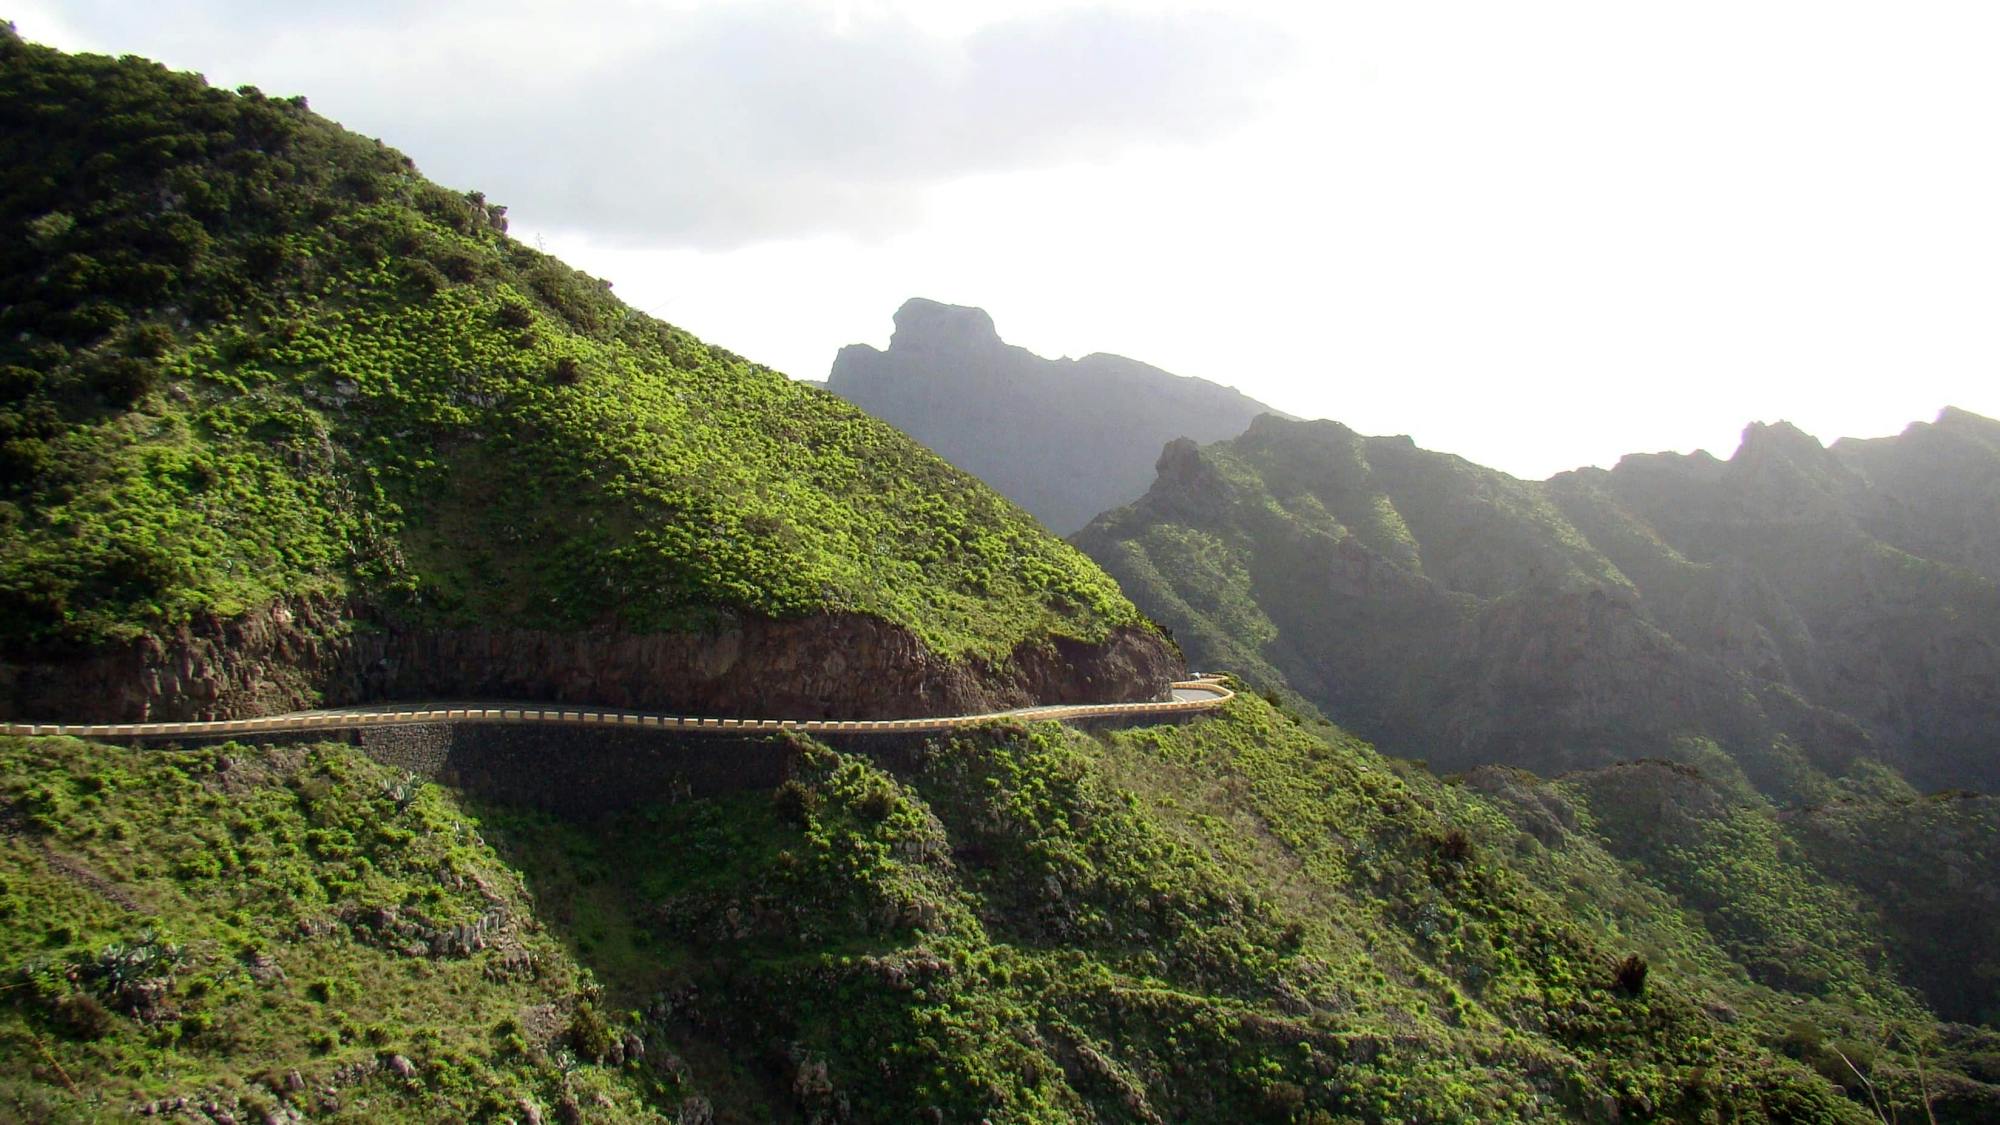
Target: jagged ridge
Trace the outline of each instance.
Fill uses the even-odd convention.
[[[2000,503],[1981,487],[2000,478],[1993,423],[1951,410],[1890,442],[1840,443],[1830,450],[1790,425],[1752,426],[1729,462],[1702,454],[1629,456],[1613,470],[1584,470],[1530,483],[1395,438],[1363,437],[1336,423],[1260,418],[1242,438],[1205,447],[1176,442],[1161,458],[1155,488],[1136,505],[1106,514],[1076,538],[1153,616],[1173,628],[1195,664],[1243,669],[1273,688],[1288,687],[1390,749],[1456,768],[1500,760],[1549,771],[1673,751],[1684,735],[1720,740],[1770,792],[1802,794],[1813,775],[1841,775],[1861,759],[1885,762],[1923,785],[2000,786],[1992,732],[2000,722]]]

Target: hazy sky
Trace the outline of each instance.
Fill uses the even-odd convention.
[[[611,281],[628,302],[795,376],[823,377],[840,344],[886,341],[894,308],[914,294],[988,309],[1006,338],[1050,356],[1108,350],[1237,386],[1283,410],[1396,434],[1529,477],[1661,448],[1730,453],[1745,422],[1786,418],[1823,437],[1890,433],[1949,404],[2000,417],[2000,23],[1992,3],[1427,2],[1196,6],[1165,3],[454,3],[15,0],[11,16],[26,37],[69,49],[143,54],[227,84],[306,94],[317,111],[406,151],[431,178],[510,205],[514,232]]]

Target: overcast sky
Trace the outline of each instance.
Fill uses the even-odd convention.
[[[2000,7],[1989,3],[1421,2],[1202,7],[1165,3],[718,3],[635,0],[587,4],[16,0],[11,16],[25,37],[69,49],[144,54],[227,85],[307,95],[315,110],[408,152],[431,178],[510,205],[514,232],[605,278],[633,304],[794,376],[822,378],[842,343],[886,343],[894,308],[916,295],[989,309],[1006,339],[1048,355],[1116,352],[1235,386],[1287,412],[1396,434],[1528,477],[1663,448],[1730,453],[1745,422],[1787,418],[1823,438],[1890,433],[1949,404],[2000,417],[2000,40]]]

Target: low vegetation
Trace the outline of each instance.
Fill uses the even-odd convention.
[[[529,888],[481,837],[479,825],[446,791],[376,765],[345,746],[266,750],[235,746],[175,753],[126,750],[56,738],[0,741],[0,1118],[44,1122],[128,1119],[132,1113],[246,1121],[312,1119],[356,1121],[506,1119],[588,1105],[592,1120],[652,1119],[650,1107],[675,1096],[672,1077],[628,1062],[625,1035],[637,1033],[625,1015],[603,1016],[601,985],[541,916]]]
[[[997,726],[925,743],[889,771],[865,758],[806,742],[783,787],[642,808],[590,825],[461,798],[370,764],[347,747],[145,753],[46,739],[5,744],[7,970],[19,985],[0,1013],[9,1104],[53,1119],[184,1097],[357,1115],[521,1120],[521,1103],[676,1120],[1361,1120],[1627,1119],[1868,1121],[1877,1111],[1975,1121],[1995,1107],[1992,1031],[1938,1022],[1860,917],[1824,913],[1856,902],[1852,889],[1798,859],[1783,828],[1691,827],[1642,857],[1589,800],[1590,784],[1494,770],[1449,783],[1246,695],[1213,719],[1092,735],[1050,724]],[[1784,973],[1771,968],[1784,941],[1798,944]]]

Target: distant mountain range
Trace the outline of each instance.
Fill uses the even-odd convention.
[[[1889,439],[1822,444],[1789,424],[1752,425],[1728,462],[1703,453],[1628,456],[1613,470],[1585,469],[1530,483],[1394,437],[1364,437],[1337,423],[1260,418],[1243,437],[1204,447],[1183,440],[1166,447],[1155,486],[1140,502],[1103,515],[1074,540],[1113,573],[1142,608],[1173,629],[1194,664],[1236,668],[1276,689],[1290,689],[1389,750],[1456,769],[1497,761],[1549,772],[1648,755],[1699,757],[1701,739],[1720,745],[1767,792],[1807,802],[1828,795],[1827,783],[1879,762],[1924,786],[2000,787],[2000,423],[1956,409]]]
[[[889,350],[858,344],[840,349],[824,387],[908,433],[1025,508],[1058,534],[1074,533],[1102,510],[1138,499],[1152,479],[1152,467],[1163,442],[1185,436],[1204,443],[1234,436],[1269,407],[1227,387],[1107,353],[1053,361],[1002,341],[984,310],[913,298],[898,309]]]

